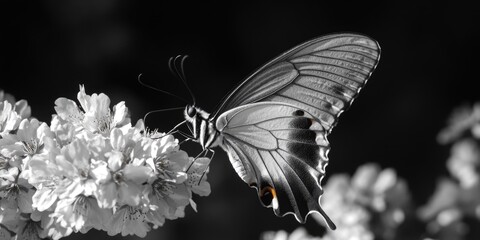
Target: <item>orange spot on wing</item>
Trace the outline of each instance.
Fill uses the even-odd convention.
[[[265,196],[265,195],[268,191],[272,196],[272,198],[276,198],[276,190],[273,188],[269,186],[265,187],[261,190],[261,195],[264,196]]]

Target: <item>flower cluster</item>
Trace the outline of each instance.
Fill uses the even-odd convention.
[[[468,235],[468,228],[473,229],[472,226],[478,225],[480,218],[480,147],[479,143],[480,137],[480,104],[476,103],[473,107],[465,106],[461,107],[455,110],[450,118],[449,124],[445,129],[441,131],[438,137],[439,142],[443,144],[451,144],[450,156],[447,160],[447,169],[450,175],[439,180],[435,192],[426,205],[419,209],[419,217],[423,220],[428,222],[427,229],[429,234],[439,239],[466,239]]]
[[[84,233],[93,228],[105,231],[110,235],[135,235],[144,237],[151,228],[162,226],[166,219],[182,218],[187,205],[197,208],[192,199],[193,193],[202,196],[210,195],[210,187],[206,179],[206,173],[210,159],[206,158],[192,158],[179,148],[178,142],[173,136],[147,130],[141,120],[132,125],[124,102],[120,102],[110,109],[110,99],[104,94],[87,95],[82,85],[77,96],[80,106],[74,101],[62,97],[55,101],[55,111],[50,126],[35,119],[29,119],[30,109],[24,100],[13,104],[8,101],[2,101],[0,116],[0,209],[0,239],[38,239],[48,237],[58,239],[74,232]]]
[[[330,213],[332,219],[338,226],[337,231],[328,231],[324,238],[329,240],[342,239],[360,239],[364,240],[377,239],[394,239],[398,227],[405,219],[410,202],[410,196],[405,181],[397,177],[396,172],[392,169],[382,169],[376,164],[370,163],[359,167],[352,177],[345,174],[341,174],[333,175],[325,186],[324,198],[322,204],[326,212]],[[323,223],[317,215],[314,215],[319,222]]]
[[[277,231],[268,231],[263,233],[260,239],[263,240],[321,240],[321,238],[320,237],[310,236],[304,228],[300,227],[296,229],[291,233],[290,234],[283,230]]]

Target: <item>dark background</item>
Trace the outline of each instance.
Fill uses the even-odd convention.
[[[343,31],[363,33],[377,40],[383,49],[380,64],[367,85],[353,105],[343,116],[330,137],[332,147],[327,177],[340,172],[353,173],[358,166],[367,162],[377,162],[383,167],[392,167],[408,182],[415,204],[422,205],[433,192],[437,178],[446,174],[445,161],[449,152],[448,147],[437,145],[436,135],[443,126],[451,110],[456,106],[478,100],[479,42],[478,9],[455,1],[423,3],[376,3],[362,1],[338,4],[328,1],[280,3],[232,3],[212,4],[181,1],[164,3],[157,1],[124,1],[68,0],[70,1],[2,2],[0,9],[0,87],[20,99],[28,99],[34,114],[39,120],[49,122],[53,112],[54,100],[59,97],[75,99],[79,84],[85,84],[87,94],[104,92],[112,99],[112,105],[124,100],[129,108],[134,122],[150,110],[181,106],[183,102],[164,94],[159,93],[138,84],[137,77],[141,72],[146,82],[189,99],[187,91],[168,71],[167,58],[180,54],[191,55],[186,64],[187,78],[200,106],[211,112],[225,94],[257,67],[284,51],[302,42],[324,34]],[[188,209],[186,218],[167,222],[163,227],[148,234],[147,239],[258,239],[262,231],[284,229],[291,231],[300,225],[291,217],[276,218],[271,209],[264,209],[259,203],[255,193],[237,177],[224,152],[218,150],[208,176],[213,191],[209,197],[195,199],[198,204],[198,214]],[[152,115],[146,123],[149,127],[167,131],[182,119],[182,111],[172,111]],[[313,235],[323,230],[311,219],[306,226]],[[192,156],[201,149],[197,146],[189,145],[184,147]],[[104,233],[89,232],[90,237],[106,236]],[[75,235],[69,239],[79,239],[83,235]],[[138,239],[133,237],[110,239]]]

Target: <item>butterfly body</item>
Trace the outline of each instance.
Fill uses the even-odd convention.
[[[317,212],[323,216],[330,228],[336,227],[320,206],[320,198],[323,192],[321,181],[325,174],[330,147],[327,137],[337,122],[339,115],[351,104],[374,70],[380,57],[380,49],[378,43],[372,39],[358,34],[334,34],[317,38],[299,45],[275,58],[256,71],[233,90],[212,115],[194,106],[187,106],[183,112],[194,140],[207,150],[219,146],[227,152],[230,162],[241,179],[250,186],[256,188],[261,203],[267,207],[272,207],[276,215],[283,216],[293,214],[298,221],[303,223],[310,213]]]
[[[190,130],[192,134],[192,140],[200,144],[205,151],[212,148],[218,146],[221,141],[221,137],[218,132],[214,126],[214,122],[209,118],[210,114],[203,110],[195,106],[187,105],[184,111],[184,115],[187,125]]]

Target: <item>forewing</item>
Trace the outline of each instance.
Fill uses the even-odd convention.
[[[331,228],[335,227],[320,206],[320,198],[322,194],[321,181],[325,173],[325,168],[328,162],[328,156],[329,144],[326,138],[324,127],[318,122],[314,116],[298,107],[289,104],[273,102],[260,102],[235,108],[221,115],[215,123],[223,138],[222,146],[227,153],[234,168],[240,177],[249,185],[256,188],[260,199],[264,206],[272,207],[276,215],[281,216],[289,214],[294,214],[297,220],[303,223],[311,212],[318,212],[322,214]]]
[[[222,103],[213,116],[214,117],[233,108],[247,104],[263,101],[271,101],[289,103],[300,107],[308,111],[319,121],[323,124],[328,134],[337,121],[338,117],[343,110],[350,105],[366,82],[377,65],[380,55],[380,47],[376,41],[366,36],[355,34],[334,34],[317,38],[299,45],[277,57],[260,68],[233,90]]]

